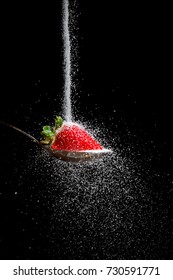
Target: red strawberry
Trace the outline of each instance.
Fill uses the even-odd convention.
[[[43,144],[50,145],[52,149],[56,150],[75,151],[97,150],[101,150],[103,149],[101,145],[90,135],[88,133],[86,130],[76,123],[71,123],[63,122],[62,118],[60,117],[56,117],[55,120],[55,126],[53,127],[47,125],[43,127],[43,131],[41,133],[43,140],[40,142]]]
[[[62,127],[59,130],[55,137],[55,139],[51,146],[52,149],[59,150],[74,151],[93,150],[101,150],[103,149],[100,144],[79,125],[75,123],[64,123]]]

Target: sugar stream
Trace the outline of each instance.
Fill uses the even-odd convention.
[[[64,83],[65,81],[64,90],[64,116],[67,122],[68,120],[68,122],[72,121],[72,114],[71,95],[71,83],[72,85],[71,78],[71,46],[69,28],[69,5],[68,0],[63,0],[63,32],[64,52]]]

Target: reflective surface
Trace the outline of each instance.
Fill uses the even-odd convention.
[[[80,162],[92,160],[103,157],[105,155],[112,152],[113,151],[106,149],[100,150],[96,150],[78,151],[72,151],[58,150],[54,150],[52,149],[48,146],[41,146],[48,151],[50,155],[57,158],[61,160],[72,162]]]

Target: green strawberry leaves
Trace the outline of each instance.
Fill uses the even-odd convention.
[[[47,125],[45,126],[44,126],[42,131],[41,134],[43,138],[44,139],[40,142],[43,144],[49,144],[54,140],[55,132],[54,132],[52,127]]]
[[[55,119],[55,129],[57,129],[61,127],[63,123],[63,119],[59,116],[56,116]]]
[[[42,135],[46,137],[53,137],[54,136],[54,132],[52,131],[52,127],[47,125],[48,126],[44,126],[43,128]]]
[[[48,126],[50,125],[43,126],[43,131],[42,129],[41,135],[43,138],[44,139],[40,141],[42,142],[40,143],[48,145],[52,143],[55,139],[56,134],[56,130],[61,127],[63,123],[63,119],[59,116],[56,116],[55,119],[55,125],[53,126]]]

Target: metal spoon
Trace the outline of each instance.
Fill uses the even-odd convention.
[[[47,145],[43,144],[34,137],[17,127],[13,125],[0,121],[0,124],[4,125],[13,129],[21,133],[27,137],[31,140],[38,146],[43,149],[47,151],[51,157],[55,157],[58,159],[70,162],[78,162],[87,161],[102,157],[103,156],[107,154],[112,152],[112,151],[107,149],[99,150],[95,150],[77,151],[57,150],[52,149],[50,145]]]

